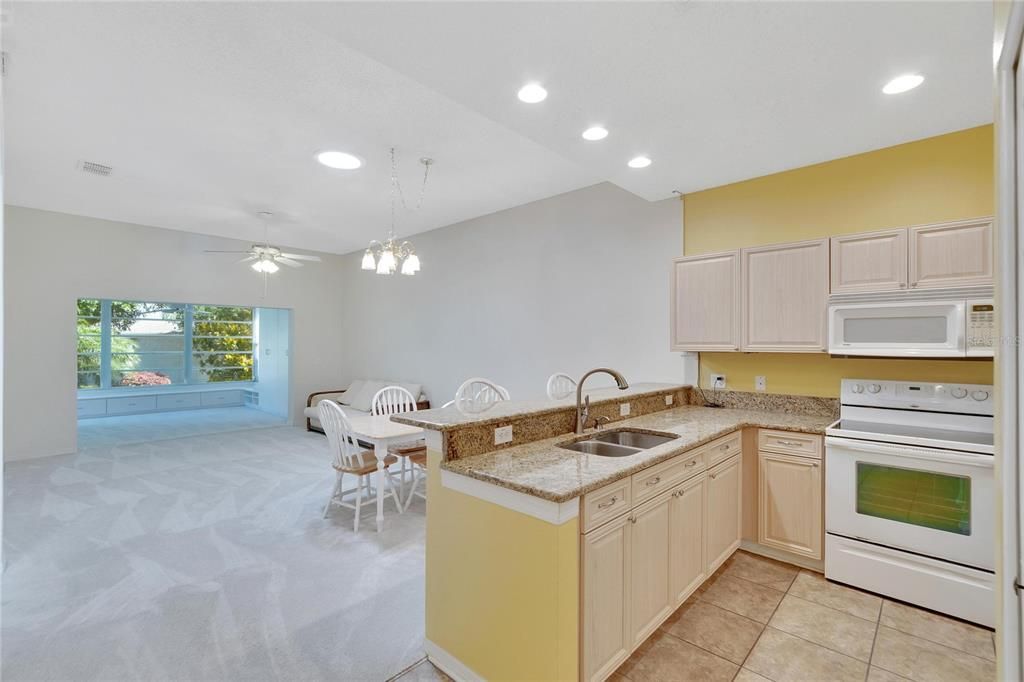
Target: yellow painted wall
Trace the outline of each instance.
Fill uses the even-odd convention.
[[[443,487],[440,482],[440,453],[428,451],[428,497],[426,561],[426,637],[487,680],[574,680],[578,679],[579,531],[577,518],[557,526]]]
[[[994,213],[993,127],[988,125],[685,195],[683,200],[685,256],[880,229],[985,216]],[[725,373],[731,390],[753,390],[753,376],[765,374],[769,392],[836,397],[841,378],[907,379],[992,384],[992,361],[954,360],[847,359],[817,354],[701,353],[701,384],[707,386],[710,373]]]

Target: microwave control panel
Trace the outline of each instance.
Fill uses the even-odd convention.
[[[967,356],[990,356],[994,354],[995,329],[995,314],[993,300],[976,300],[967,302]]]

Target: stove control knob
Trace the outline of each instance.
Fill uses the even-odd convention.
[[[967,390],[961,387],[956,387],[951,390],[951,394],[955,399],[961,399],[967,396]]]
[[[876,394],[880,392],[881,388],[881,386],[877,384],[870,384],[867,388],[867,389],[869,393]]]
[[[977,401],[986,401],[989,397],[989,392],[987,391],[979,390],[972,393],[972,398]]]
[[[851,391],[854,393],[858,394],[863,393],[865,387],[861,384],[855,384],[851,386]]]

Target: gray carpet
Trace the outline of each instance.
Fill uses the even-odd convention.
[[[386,507],[389,526],[381,535],[373,531],[373,510],[365,508],[361,533],[351,532],[351,511],[335,508],[327,521],[319,517],[333,480],[324,438],[290,426],[124,445],[87,448],[78,454],[10,464],[6,469],[4,546],[8,564],[4,577],[2,613],[2,673],[5,680],[385,680],[421,658],[424,633],[424,502],[418,499],[403,516]]]

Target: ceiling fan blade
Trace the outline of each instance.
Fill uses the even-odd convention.
[[[279,255],[295,260],[314,261],[318,262],[322,259],[318,256],[309,255],[303,254],[283,253]]]
[[[257,260],[259,256],[253,255],[248,255],[248,256],[237,261],[235,262],[238,263],[244,263]]]
[[[274,262],[286,265],[295,268],[302,267],[302,264],[288,257],[282,256],[275,257]]]
[[[250,253],[250,250],[204,250],[205,253],[218,253],[239,254]]]

